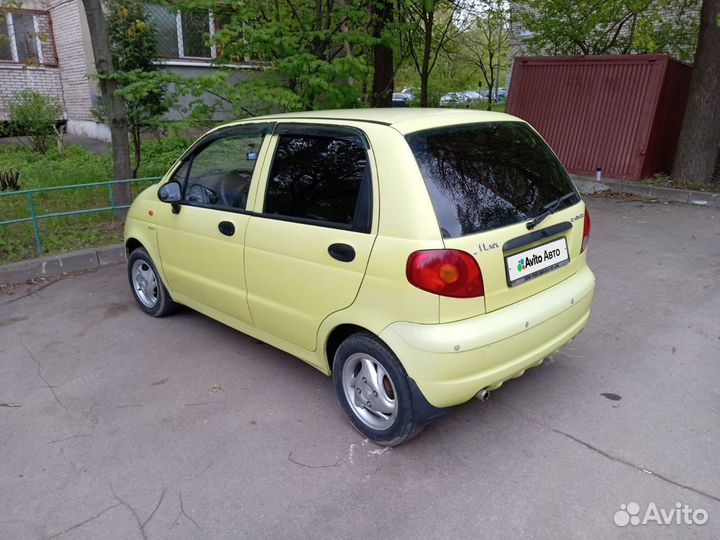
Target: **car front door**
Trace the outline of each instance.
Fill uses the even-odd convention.
[[[377,207],[371,151],[363,133],[353,128],[296,124],[278,124],[267,156],[274,155],[264,168],[265,181],[260,183],[255,213],[249,220],[245,242],[245,263],[249,308],[256,327],[308,351],[315,351],[318,327],[327,316],[352,304],[362,281],[376,234],[377,220],[372,218]]]
[[[173,179],[181,183],[183,194],[182,202],[174,207],[163,204],[158,213],[157,234],[162,267],[170,288],[178,301],[213,316],[219,313],[248,324],[252,323],[248,309],[244,267],[244,238],[249,219],[247,201],[254,198],[260,168],[255,165],[265,149],[265,143],[272,128],[272,124],[249,124],[211,133],[198,142],[174,174]]]

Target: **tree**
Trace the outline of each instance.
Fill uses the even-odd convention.
[[[532,54],[570,55],[577,54],[587,55],[643,53],[666,53],[685,60],[692,58],[697,34],[698,14],[692,3],[685,0],[520,0],[516,5],[514,21],[531,34],[524,44]]]
[[[375,107],[390,107],[392,103],[392,95],[394,87],[394,51],[392,45],[389,41],[387,34],[388,27],[392,24],[394,17],[394,0],[378,0],[371,2],[372,36],[375,40],[372,46],[373,54],[373,74],[370,104]]]
[[[115,93],[124,100],[128,121],[128,127],[133,146],[134,161],[131,172],[132,179],[137,177],[142,158],[141,136],[146,129],[156,127],[171,105],[166,98],[168,83],[173,79],[162,72],[153,61],[158,57],[158,46],[154,27],[148,22],[143,0],[112,0],[109,5],[110,12],[107,20],[113,61],[116,71],[112,76],[119,86]]]
[[[427,107],[429,102],[428,97],[429,78],[436,65],[441,52],[461,33],[462,29],[457,23],[461,20],[458,13],[467,8],[458,0],[407,0],[403,5],[404,9],[405,35],[405,46],[420,78],[420,107]]]
[[[491,110],[493,90],[497,84],[497,74],[506,63],[509,39],[509,27],[510,21],[509,12],[503,0],[484,0],[480,14],[473,22],[472,27],[461,35],[460,40],[463,46],[461,54],[465,61],[479,70],[488,89],[487,110]]]
[[[261,0],[186,0],[185,6],[212,9],[221,25],[214,37],[218,52],[217,63],[222,65],[252,62],[256,69],[255,73],[232,77],[231,73],[214,91],[225,99],[238,116],[256,113],[360,106],[366,99],[368,77],[371,73],[368,53],[376,39],[371,36],[369,3],[337,0],[289,0],[268,2]]]
[[[184,120],[175,122],[176,127],[192,127],[208,125],[216,108],[203,102],[202,96],[218,77],[214,74],[187,78],[164,70],[156,60],[159,56],[156,31],[146,12],[146,3],[142,0],[110,0],[107,20],[115,72],[112,77],[118,86],[115,94],[122,98],[127,113],[129,133],[133,148],[132,177],[137,178],[142,161],[142,135],[149,131],[159,132],[170,124],[165,115],[171,108],[185,116]],[[96,112],[104,118],[104,101]],[[181,96],[185,103],[181,105]]]
[[[699,38],[691,78],[690,89],[672,173],[674,178],[681,181],[706,182],[711,180],[718,153],[720,141],[720,0],[704,0],[702,6]]]
[[[113,78],[115,71],[107,25],[100,0],[82,0],[86,14],[95,60],[95,64],[102,96],[110,126],[112,143],[112,151],[115,179],[126,179],[130,177],[130,156],[128,136],[128,121],[123,100],[116,92],[118,84]],[[129,204],[132,200],[132,193],[130,184],[116,184],[114,189],[117,204]]]

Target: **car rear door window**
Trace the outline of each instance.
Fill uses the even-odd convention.
[[[561,163],[543,140],[526,124],[519,122],[497,122],[452,126],[408,134],[407,140],[415,156],[432,201],[443,237],[452,238],[490,230],[530,219],[542,213],[549,203],[569,193],[577,194],[562,202],[558,210],[575,204],[581,200]]]
[[[366,150],[355,138],[351,137],[304,133],[298,134],[280,134],[267,185],[263,211],[265,215],[283,217],[329,226],[340,226],[366,232],[370,229],[371,187],[371,176]]]

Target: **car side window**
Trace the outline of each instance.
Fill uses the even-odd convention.
[[[268,180],[263,212],[267,214],[300,219],[330,226],[338,225],[369,233],[371,222],[372,194],[371,173],[366,150],[351,138],[331,135],[286,134],[280,135]]]
[[[245,210],[247,206],[247,200],[253,173],[264,136],[267,130],[264,126],[258,126],[223,136],[211,142],[191,157],[189,162],[183,165],[178,172],[182,173],[185,166],[189,164],[184,190],[184,201],[194,205]]]
[[[182,186],[186,185],[185,184],[190,166],[190,161],[183,161],[175,171],[172,176],[171,181],[178,182]]]

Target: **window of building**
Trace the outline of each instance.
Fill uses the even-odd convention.
[[[6,11],[0,13],[0,61],[40,65],[55,64],[54,52],[49,29],[49,14],[42,12]]]
[[[216,59],[216,48],[207,44],[209,36],[211,42],[216,30],[214,18],[212,12],[202,11],[177,11],[167,6],[155,4],[147,4],[148,21],[155,27],[157,36],[159,53],[161,58],[182,59]]]
[[[11,61],[13,60],[8,27],[5,16],[0,16],[0,60],[7,61]]]

